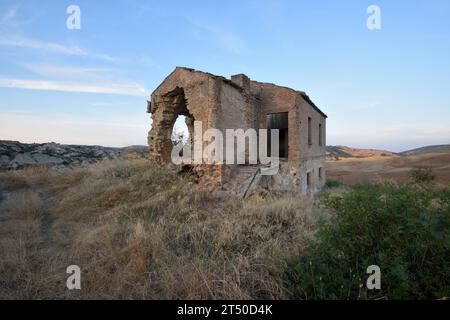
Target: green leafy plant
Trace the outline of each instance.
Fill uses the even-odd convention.
[[[432,182],[435,178],[431,167],[417,167],[419,168],[415,168],[410,171],[410,178],[416,183],[428,183]]]
[[[342,184],[341,182],[334,180],[327,180],[325,185],[327,186],[325,187],[332,189],[330,188],[335,188],[341,186]]]
[[[339,197],[326,198],[325,205],[336,213],[332,223],[322,223],[317,234],[316,240],[311,240],[302,257],[288,261],[283,276],[285,288],[291,298],[298,299],[436,299],[450,296],[450,189],[416,188],[412,186],[389,184],[380,185],[367,184],[355,186],[350,192]],[[371,265],[378,265],[381,269],[381,290],[370,290],[366,289],[367,269]]]

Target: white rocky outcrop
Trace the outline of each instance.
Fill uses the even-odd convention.
[[[15,141],[4,141],[0,140],[0,170],[5,170],[20,169],[29,166],[45,166],[57,168],[65,168],[84,167],[96,162],[102,161],[107,159],[111,160],[118,157],[131,155],[140,157],[145,155],[148,148],[141,146],[122,148],[116,148],[97,146],[73,145],[64,145],[55,143],[33,144],[22,143]]]

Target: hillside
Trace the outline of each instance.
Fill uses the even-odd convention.
[[[121,149],[86,146],[65,146],[54,144],[32,145],[5,142],[1,145],[15,151],[13,160],[23,152],[35,160],[42,154],[69,162],[81,156],[93,156],[92,165],[63,169],[32,164],[20,170],[0,171],[0,299],[309,299],[440,298],[448,296],[449,280],[443,271],[448,259],[448,252],[433,235],[449,234],[448,208],[450,189],[435,188],[433,192],[410,185],[371,185],[352,187],[353,182],[367,181],[374,182],[394,179],[398,182],[408,175],[408,170],[423,163],[434,166],[437,182],[450,181],[450,154],[439,154],[369,158],[345,158],[327,163],[327,177],[345,184],[325,188],[323,197],[310,198],[284,192],[278,193],[256,188],[245,200],[230,193],[208,191],[196,184],[195,177],[181,174],[174,168],[156,168],[140,156],[148,152],[146,147],[137,146]],[[385,291],[377,292],[361,289],[360,281],[348,272],[353,269],[359,277],[366,277],[366,265],[378,260],[384,271]],[[82,269],[82,290],[66,290],[67,266],[76,264]],[[323,240],[315,237],[331,233],[329,227],[337,219],[341,219],[330,238]],[[419,219],[432,220],[423,214],[428,214],[440,229],[431,229]],[[408,288],[398,281],[398,269],[404,279],[415,279]],[[426,257],[427,268],[417,268],[416,257]],[[346,147],[343,152],[360,156],[369,154]],[[95,151],[117,158],[95,158]],[[374,249],[364,243],[383,243],[383,247]],[[346,259],[336,260],[338,250]],[[364,242],[353,234],[364,234]],[[323,281],[319,289],[314,285]]]
[[[327,197],[314,199],[286,193],[274,193],[258,190],[245,199],[201,189],[187,176],[179,175],[175,170],[153,168],[146,159],[114,160],[65,171],[36,167],[0,172],[0,299],[351,299],[438,299],[449,296],[450,283],[447,275],[448,253],[441,235],[449,235],[450,223],[448,217],[450,189],[436,189],[432,192],[412,186],[382,185],[367,185],[349,189],[346,185],[326,192],[336,200]],[[360,283],[367,275],[366,267],[376,260],[383,272],[383,291],[366,290]],[[76,264],[82,271],[82,290],[66,290],[67,268]],[[426,268],[418,268],[417,257],[427,262]]]
[[[358,158],[381,157],[395,157],[399,155],[389,151],[373,149],[363,149],[353,148],[345,146],[327,146],[327,160],[338,160],[341,158]]]
[[[48,143],[23,143],[16,141],[12,141],[0,140],[0,170],[20,169],[31,166],[41,165],[61,169],[84,167],[97,162],[105,160],[111,160],[119,158],[136,158],[145,157],[149,147],[139,145],[120,148],[98,146],[78,145],[65,145],[52,142]],[[347,159],[362,159],[375,158],[385,159],[403,156],[422,155],[430,153],[446,153],[450,152],[450,145],[436,145],[423,147],[398,153],[384,150],[351,148],[347,146],[327,146],[326,151],[326,157],[328,161]]]
[[[400,155],[405,155],[405,156],[422,154],[431,153],[450,153],[450,144],[445,144],[447,145],[437,145],[427,146],[410,150],[405,151],[400,153]]]
[[[327,161],[326,170],[328,179],[337,181],[348,184],[354,184],[364,182],[375,182],[388,180],[392,180],[402,183],[409,181],[410,177],[410,172],[416,168],[423,167],[427,167],[431,169],[435,177],[435,182],[447,186],[450,182],[450,145],[439,145],[419,148],[399,153],[395,153],[387,151],[368,149],[359,149],[342,146],[331,146],[327,147]]]
[[[314,201],[286,194],[257,193],[244,200],[228,195],[210,192],[197,188],[195,183],[171,170],[152,168],[145,159],[115,160],[66,171],[37,167],[0,172],[0,299],[244,299],[285,299],[288,293],[283,290],[281,276],[284,260],[295,258],[315,232],[318,219],[328,217],[325,210],[314,205]],[[65,287],[67,266],[77,264],[83,271],[82,290],[69,291]]]

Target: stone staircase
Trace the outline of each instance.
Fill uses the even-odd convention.
[[[239,197],[244,198],[250,193],[250,191],[257,187],[261,178],[260,170],[260,166],[254,165],[249,165],[245,166],[239,166],[234,174],[234,178],[232,180],[232,184],[235,186],[230,188],[235,191]]]

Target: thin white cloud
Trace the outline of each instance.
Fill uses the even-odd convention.
[[[64,66],[44,64],[38,64],[35,63],[31,64],[24,64],[23,66],[27,69],[38,75],[48,77],[54,77],[66,79],[77,79],[81,78],[88,79],[96,78],[97,79],[101,79],[105,78],[104,74],[110,71],[110,69],[102,68],[88,68],[68,66]]]
[[[94,84],[88,83],[65,82],[38,80],[8,79],[0,79],[0,87],[39,90],[61,91],[68,92],[94,93],[113,94],[139,96],[148,96],[150,93],[145,87],[139,84],[131,82],[127,83]]]
[[[77,46],[69,46],[59,43],[42,41],[28,38],[17,33],[21,34],[20,29],[16,29],[22,25],[32,23],[36,18],[28,18],[28,20],[20,20],[18,16],[19,6],[20,5],[8,8],[2,16],[0,16],[0,28],[1,32],[0,37],[0,47],[12,47],[36,50],[46,52],[66,55],[71,56],[77,56],[87,58],[103,60],[116,63],[117,59],[105,54],[98,54],[87,51]]]
[[[402,151],[410,148],[436,144],[446,144],[450,143],[450,129],[449,125],[428,123],[393,123],[389,124],[377,123],[361,125],[357,124],[341,123],[334,123],[333,125],[329,125],[327,129],[327,143],[332,145],[337,144],[361,147],[381,148],[393,151]]]
[[[131,145],[146,144],[146,138],[149,127],[149,123],[147,117],[133,119],[131,118],[126,121],[122,118],[116,118],[100,121],[64,116],[47,115],[19,114],[7,113],[0,116],[0,138],[8,140],[17,140],[23,142],[34,142],[43,143],[52,141],[69,144],[82,144],[112,146],[116,146],[121,147]]]
[[[375,101],[363,102],[353,105],[349,105],[348,108],[352,110],[365,110],[370,109],[381,108],[385,105],[384,104],[382,101],[378,100],[373,100]]]
[[[8,9],[7,9],[3,16],[1,17],[0,22],[2,24],[7,23],[12,20],[16,18],[18,9],[18,6],[14,6],[16,7],[12,7]]]
[[[217,43],[223,48],[228,51],[235,54],[240,54],[246,51],[247,49],[244,42],[240,37],[240,36],[228,29],[223,28],[209,25],[209,24],[202,23],[194,19],[187,17],[187,21],[194,27],[199,31],[199,36],[202,37],[206,36],[213,41]]]
[[[10,38],[6,37],[2,37],[0,40],[0,46],[13,47],[25,48],[41,50],[59,53],[67,55],[84,56],[88,56],[87,52],[78,47],[70,47],[66,46],[56,43],[48,42],[44,42],[30,39],[22,37],[12,37]]]
[[[77,46],[68,46],[58,43],[35,40],[24,37],[8,37],[0,36],[0,46],[7,47],[11,47],[24,48],[54,53],[66,55],[71,56],[77,56],[87,58],[97,59],[104,60],[110,62],[115,62],[118,60],[108,55],[102,54],[95,54],[87,51]]]
[[[26,19],[20,19],[18,14],[21,6],[20,4],[16,5],[9,8],[4,11],[3,15],[0,16],[0,28],[5,29],[3,28],[10,29],[15,29],[23,25],[27,25],[32,23],[36,20],[37,16],[35,11],[33,15],[34,16],[27,15]]]
[[[374,108],[379,107],[383,105],[383,102],[379,101],[374,101],[370,102],[367,106],[369,108]]]

